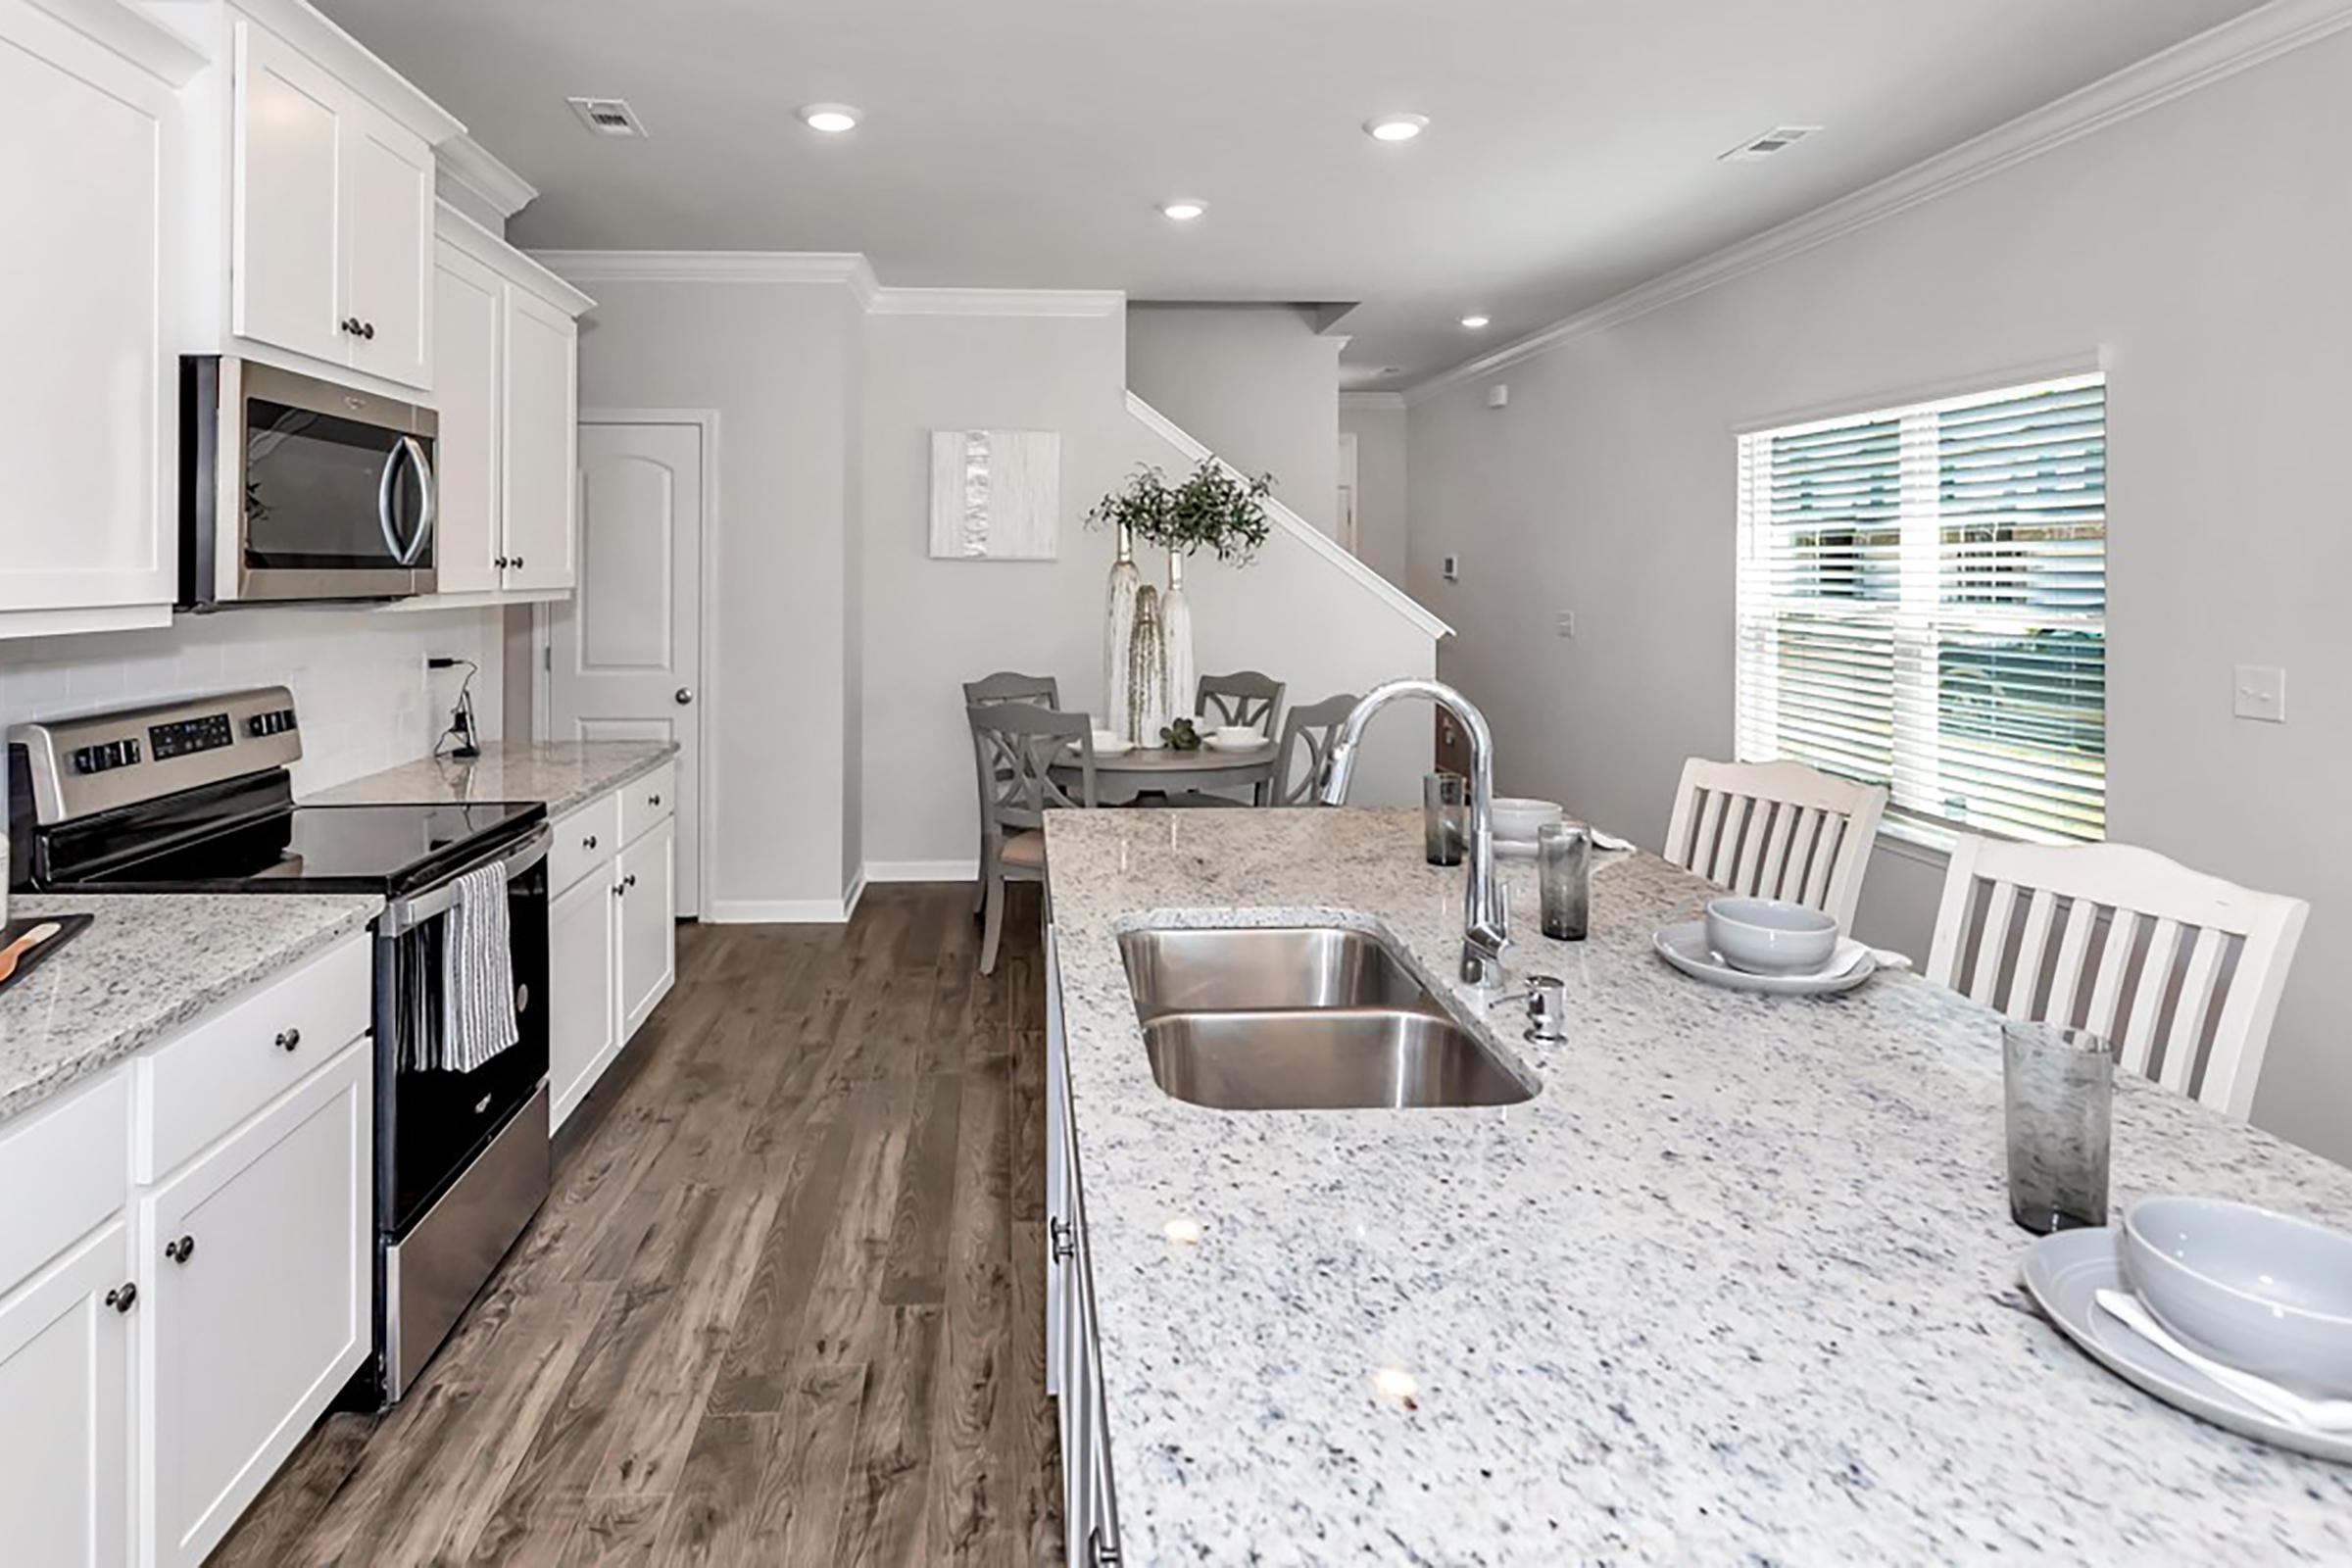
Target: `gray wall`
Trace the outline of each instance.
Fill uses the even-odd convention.
[[[2314,908],[2254,1107],[2256,1122],[2339,1158],[2352,1157],[2352,1055],[2343,1043],[2352,975],[2336,958],[2352,936],[2352,822],[2328,784],[2352,769],[2352,622],[2342,600],[2352,569],[2343,454],[2352,336],[2352,219],[2336,153],[2352,135],[2352,34],[2340,33],[1735,281],[1506,368],[1509,408],[1486,410],[1484,381],[1419,401],[1410,412],[1411,584],[1462,632],[1441,661],[1495,719],[1505,787],[1558,798],[1657,844],[1683,758],[1731,753],[1734,711],[1734,427],[1788,413],[1860,407],[2104,349],[2110,369],[2110,833],[2249,885],[2305,896]],[[1932,926],[1938,866],[1882,849],[1873,865],[1860,929],[1919,954]],[[2275,726],[2231,717],[2231,666],[2242,661],[2290,668],[2289,723]],[[1459,549],[1464,582],[1439,584],[1438,558]],[[1581,618],[1575,641],[1552,635],[1561,609]]]
[[[1309,314],[1291,306],[1136,305],[1127,316],[1127,386],[1234,466],[1251,474],[1272,473],[1277,495],[1305,519],[1328,534],[1336,531],[1338,363],[1343,338],[1317,335]]]
[[[1357,471],[1358,558],[1399,587],[1408,585],[1408,420],[1404,408],[1352,406],[1344,395],[1338,415],[1341,432],[1354,434],[1357,442]]]

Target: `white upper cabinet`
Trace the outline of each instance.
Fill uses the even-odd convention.
[[[577,325],[569,313],[518,289],[510,290],[506,339],[504,506],[507,548],[506,586],[520,589],[567,588],[574,582],[577,524]]]
[[[10,106],[10,133],[0,140],[0,183],[13,228],[0,247],[0,339],[10,370],[0,382],[0,636],[164,624],[176,590],[177,294],[182,260],[173,176],[181,151],[175,85],[196,74],[203,60],[187,43],[107,0],[0,0],[0,100]],[[63,21],[85,4],[115,31],[98,33]]]
[[[440,596],[496,591],[544,599],[560,596],[574,584],[576,552],[577,316],[592,301],[451,207],[439,210],[435,270],[435,400],[439,407],[440,514],[437,528]]]
[[[235,335],[419,388],[431,388],[433,161],[430,142],[370,104],[363,94],[290,43],[247,18],[234,21],[235,62],[230,196],[230,327]]]

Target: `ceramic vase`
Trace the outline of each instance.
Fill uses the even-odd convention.
[[[1169,586],[1160,607],[1168,712],[1173,716],[1195,716],[1196,668],[1190,609],[1183,583],[1183,555],[1171,552],[1168,559]]]
[[[1109,572],[1102,657],[1102,684],[1104,710],[1100,722],[1102,728],[1133,741],[1133,734],[1130,675],[1136,602],[1142,578],[1134,561],[1132,531],[1123,525],[1119,528],[1117,556]]]
[[[1147,583],[1138,589],[1131,633],[1127,688],[1132,738],[1141,746],[1155,747],[1163,744],[1159,733],[1168,721],[1165,651],[1157,593]]]

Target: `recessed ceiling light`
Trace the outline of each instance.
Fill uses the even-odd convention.
[[[1466,329],[1475,330],[1483,329],[1490,325],[1491,318],[1486,315],[1472,314],[1460,318],[1460,325]]]
[[[1420,135],[1429,123],[1428,118],[1417,114],[1396,113],[1379,116],[1365,122],[1363,129],[1375,139],[1386,142],[1408,142]]]
[[[798,111],[799,118],[812,129],[825,134],[838,134],[851,130],[859,122],[860,113],[856,108],[841,104],[823,103],[805,106]]]
[[[1162,203],[1158,209],[1169,220],[1181,222],[1196,220],[1205,213],[1206,203],[1199,200],[1179,198]]]

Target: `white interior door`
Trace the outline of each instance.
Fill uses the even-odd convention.
[[[691,917],[700,907],[701,647],[701,581],[705,521],[704,430],[696,423],[584,423],[580,426],[581,520],[577,588],[571,600],[551,607],[548,707],[551,739],[567,741],[668,739],[679,744],[676,817],[677,913]]]

